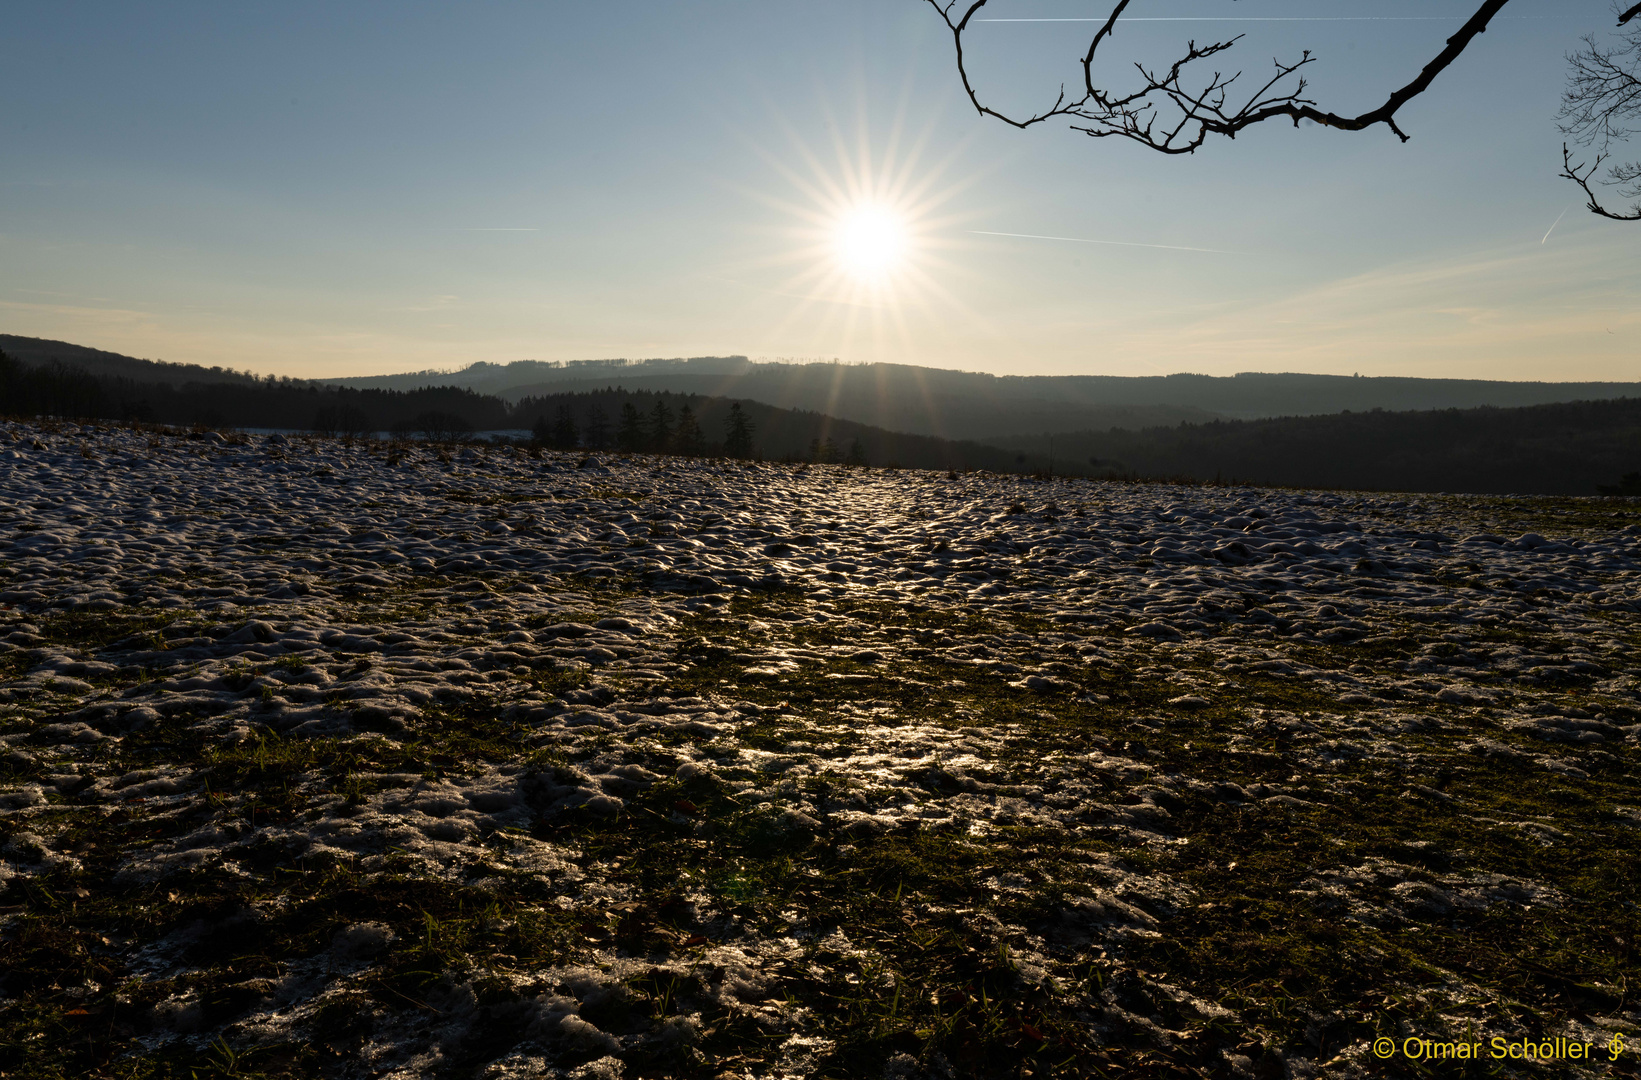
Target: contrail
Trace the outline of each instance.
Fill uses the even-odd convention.
[[[1546,232],[1541,240],[1541,246],[1543,246],[1551,233],[1570,209],[1573,204],[1569,204],[1561,213]]]
[[[1125,17],[1118,17],[1117,22],[1302,22],[1369,21],[1454,21],[1451,16],[1362,16],[1340,17],[1237,17],[1215,16],[1171,17]],[[998,23],[1103,23],[1108,19],[1092,18],[990,18],[974,20],[977,22]],[[1572,18],[1572,16],[1496,16],[1495,19],[1547,19]]]
[[[498,228],[473,228],[453,227],[449,231],[493,232],[534,232],[541,230],[538,228],[512,228],[508,227]]]
[[[1228,254],[1246,254],[1220,249],[1207,249],[1196,247],[1125,242],[1079,238],[1073,238],[1004,232],[970,230],[971,234],[993,236],[1094,244],[1116,246],[1124,246],[1168,250]]]

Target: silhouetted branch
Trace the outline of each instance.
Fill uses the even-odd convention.
[[[1561,130],[1583,146],[1600,142],[1604,152],[1609,142],[1628,138],[1634,131],[1629,126],[1641,111],[1641,80],[1636,71],[1636,60],[1641,57],[1641,28],[1630,32],[1619,47],[1603,49],[1592,36],[1585,38],[1586,50],[1568,56],[1570,71],[1559,114]]]
[[[965,35],[988,0],[970,0],[961,9],[959,0],[926,0],[939,13],[952,34],[958,69],[967,95],[979,113],[1023,129],[1061,116],[1073,121],[1072,128],[1095,138],[1122,136],[1165,154],[1193,153],[1211,134],[1233,138],[1242,130],[1271,119],[1286,118],[1296,125],[1305,120],[1346,131],[1362,130],[1383,123],[1404,142],[1409,138],[1394,121],[1398,109],[1423,92],[1464,50],[1509,0],[1487,0],[1412,81],[1390,93],[1382,105],[1353,117],[1322,110],[1304,94],[1308,83],[1296,72],[1315,61],[1309,50],[1292,63],[1273,59],[1274,75],[1245,97],[1232,99],[1232,87],[1242,73],[1228,75],[1217,71],[1193,88],[1186,85],[1192,65],[1231,48],[1242,35],[1200,46],[1188,41],[1184,55],[1162,72],[1134,64],[1140,77],[1138,89],[1121,94],[1104,87],[1094,72],[1101,48],[1113,38],[1116,25],[1133,0],[1119,0],[1095,33],[1082,60],[1083,96],[1069,101],[1063,84],[1053,107],[1020,119],[986,105],[973,84],[965,48]]]
[[[1585,49],[1568,56],[1570,70],[1558,117],[1560,130],[1579,144],[1598,148],[1594,164],[1573,164],[1566,143],[1563,149],[1564,168],[1561,175],[1578,183],[1588,198],[1588,208],[1595,214],[1617,220],[1641,220],[1641,203],[1626,214],[1607,212],[1591,185],[1600,166],[1610,155],[1611,144],[1630,139],[1641,116],[1641,24],[1620,36],[1616,44],[1606,47],[1592,35],[1584,38]],[[1641,162],[1612,166],[1604,183],[1622,186],[1619,193],[1626,198],[1641,198]],[[1620,27],[1634,18],[1641,9],[1641,3],[1619,15]]]
[[[1604,208],[1590,185],[1591,180],[1606,158],[1605,154],[1598,154],[1593,163],[1586,165],[1581,162],[1576,165],[1572,163],[1569,149],[1565,143],[1563,149],[1564,166],[1561,175],[1576,182],[1583,190],[1587,198],[1587,208],[1595,214],[1615,220],[1626,221],[1641,220],[1641,202],[1632,205],[1629,213],[1615,213]],[[1641,163],[1631,163],[1626,165],[1616,166],[1609,171],[1610,183],[1631,183],[1630,189],[1620,192],[1626,197],[1641,197]]]

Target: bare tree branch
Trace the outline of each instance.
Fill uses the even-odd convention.
[[[1380,106],[1352,116],[1322,109],[1308,96],[1304,68],[1316,61],[1308,49],[1289,62],[1274,57],[1272,73],[1264,82],[1239,94],[1240,72],[1206,71],[1202,63],[1233,48],[1242,35],[1200,44],[1188,40],[1182,55],[1164,69],[1133,63],[1138,85],[1119,92],[1097,68],[1134,0],[1112,0],[1081,59],[1082,92],[1073,99],[1063,83],[1052,106],[1027,116],[1011,115],[984,103],[972,77],[966,36],[990,0],[926,0],[940,15],[950,31],[964,90],[979,113],[1023,129],[1063,117],[1071,128],[1093,138],[1125,138],[1165,154],[1192,154],[1212,136],[1231,138],[1255,124],[1279,118],[1357,132],[1382,123],[1405,143],[1409,137],[1397,123],[1398,110],[1430,87],[1488,25],[1509,0],[1485,0],[1411,81],[1390,92]],[[1641,201],[1621,213],[1604,208],[1597,186],[1615,187],[1623,198],[1641,200],[1641,161],[1615,165],[1599,176],[1613,145],[1641,132],[1641,22],[1609,46],[1587,36],[1582,50],[1569,56],[1570,74],[1558,117],[1559,128],[1577,144],[1596,147],[1594,162],[1576,161],[1564,143],[1562,176],[1580,185],[1591,212],[1617,221],[1641,220]],[[1624,10],[1613,7],[1621,29],[1641,15],[1641,2]]]
[[[1613,220],[1626,221],[1641,221],[1641,202],[1633,203],[1628,213],[1615,213],[1604,208],[1595,192],[1591,188],[1590,181],[1605,159],[1605,155],[1598,154],[1592,164],[1572,163],[1569,147],[1564,143],[1562,176],[1575,182],[1581,187],[1587,198],[1587,208],[1593,213]],[[1627,197],[1641,196],[1641,185],[1635,185],[1636,181],[1641,180],[1641,162],[1615,167],[1609,171],[1610,181],[1616,183],[1631,183],[1633,187],[1622,193]]]
[[[1641,162],[1611,166],[1604,181],[1594,180],[1602,163],[1610,156],[1612,143],[1625,141],[1636,133],[1636,124],[1641,122],[1641,24],[1620,35],[1614,45],[1604,45],[1593,35],[1584,38],[1584,49],[1568,56],[1569,74],[1558,117],[1559,129],[1580,145],[1597,147],[1593,164],[1573,163],[1569,149],[1564,145],[1562,176],[1578,183],[1588,199],[1587,206],[1593,213],[1616,220],[1641,220],[1641,203],[1631,207],[1631,213],[1615,213],[1604,209],[1591,183],[1618,185],[1622,198],[1641,199]],[[1641,12],[1641,3],[1619,15],[1620,27]]]
[[[1381,106],[1352,116],[1321,110],[1305,94],[1307,84],[1299,70],[1315,61],[1308,49],[1292,63],[1273,59],[1273,76],[1244,97],[1233,98],[1233,86],[1242,74],[1216,71],[1190,88],[1186,83],[1196,64],[1233,47],[1241,35],[1199,46],[1194,40],[1187,44],[1184,55],[1162,71],[1135,64],[1139,86],[1123,94],[1106,88],[1095,72],[1101,49],[1112,40],[1118,22],[1133,0],[1117,0],[1095,33],[1081,61],[1083,88],[1079,98],[1070,100],[1063,85],[1053,106],[1022,118],[1010,116],[982,102],[969,70],[964,36],[989,0],[967,0],[959,16],[960,0],[926,0],[939,13],[952,34],[958,69],[967,95],[978,112],[1022,129],[1064,116],[1072,128],[1092,137],[1124,137],[1166,154],[1192,153],[1214,134],[1233,138],[1242,130],[1271,119],[1286,118],[1296,125],[1305,120],[1346,131],[1362,130],[1383,123],[1404,142],[1409,136],[1396,124],[1395,115],[1404,104],[1425,91],[1487,25],[1509,0],[1486,0],[1413,80],[1391,92]]]
[[[1570,71],[1558,118],[1563,132],[1583,146],[1600,142],[1603,152],[1611,142],[1624,140],[1635,132],[1627,125],[1641,116],[1641,79],[1637,73],[1637,62],[1641,57],[1641,27],[1627,35],[1617,47],[1603,48],[1593,36],[1584,38],[1586,49],[1568,56]]]

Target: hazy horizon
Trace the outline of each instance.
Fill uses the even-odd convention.
[[[753,367],[799,368],[807,366],[904,367],[952,375],[1032,378],[1083,377],[1121,379],[1205,378],[1210,379],[1309,377],[1352,379],[1416,379],[1443,381],[1580,386],[1641,384],[1641,377],[1629,379],[1581,379],[1555,376],[1519,379],[1428,375],[1366,374],[1359,372],[1311,372],[1295,370],[1250,370],[1207,372],[1184,370],[1135,373],[988,371],[982,369],[906,363],[890,360],[845,360],[835,357],[749,356],[741,352],[706,356],[618,356],[545,360],[534,357],[497,361],[479,360],[433,368],[388,370],[371,374],[292,376],[319,383],[370,383],[419,377],[438,378],[463,375],[480,368],[499,372],[534,364],[547,371],[563,373],[553,381],[568,381],[581,374],[593,382],[605,378],[605,371],[644,372],[647,377],[670,371],[688,372],[691,365],[718,362],[742,362]],[[94,350],[128,360],[201,366],[255,377],[279,376],[279,372],[248,367],[236,368],[231,363],[205,364],[200,361],[175,361],[163,356],[135,356],[112,349],[49,338],[10,335],[40,342]],[[37,363],[40,358],[31,350],[20,358],[26,363]],[[79,356],[63,358],[70,367],[83,366]],[[515,394],[512,388],[484,393]],[[0,331],[0,340],[9,335]]]

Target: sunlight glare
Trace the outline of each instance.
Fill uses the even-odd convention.
[[[892,274],[905,259],[908,245],[907,230],[899,215],[887,207],[875,204],[862,204],[850,208],[839,220],[835,228],[834,241],[837,256],[844,269],[854,277],[868,281],[878,281]]]
[[[874,147],[863,116],[854,132],[830,124],[832,156],[803,140],[786,124],[791,148],[779,152],[754,143],[760,154],[789,185],[789,194],[751,188],[747,193],[780,213],[786,223],[767,228],[778,241],[765,256],[746,264],[769,284],[733,283],[794,302],[770,326],[770,341],[807,339],[829,355],[904,363],[914,356],[914,326],[980,325],[973,307],[959,302],[941,281],[961,271],[941,254],[966,245],[951,238],[972,221],[974,211],[954,209],[954,200],[982,174],[971,169],[955,182],[946,178],[961,147],[949,148],[943,160],[927,161],[925,151],[933,135],[908,136],[899,117],[884,146]],[[769,271],[787,267],[785,276],[770,281]]]

